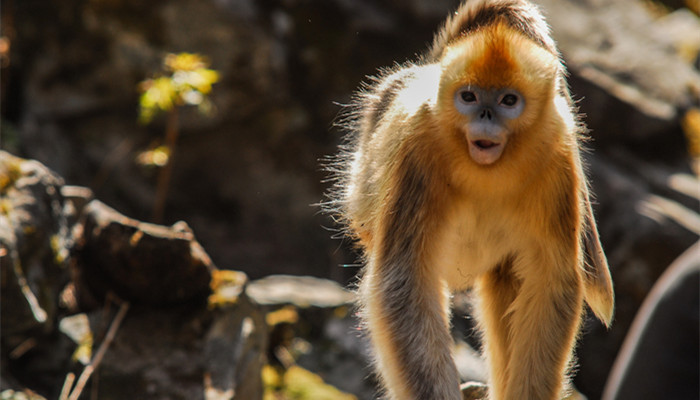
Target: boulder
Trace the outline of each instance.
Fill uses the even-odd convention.
[[[684,9],[661,17],[653,12],[647,4],[634,0],[614,0],[564,1],[542,0],[538,2],[546,12],[555,37],[572,76],[571,82],[572,90],[595,140],[595,147],[605,150],[619,146],[631,147],[646,157],[671,161],[685,154],[686,142],[680,125],[688,109],[700,107],[700,71],[692,64],[700,52],[700,22],[697,16]],[[677,24],[679,29],[669,30],[669,24]]]
[[[343,391],[354,395],[361,399],[375,398],[377,394],[376,381],[369,377],[367,368],[371,359],[366,336],[361,333],[353,302],[355,295],[335,282],[308,276],[273,275],[252,282],[247,289],[247,294],[266,308],[268,322],[271,326],[269,356],[272,365],[278,365],[285,369],[291,369],[295,364],[316,374],[327,383]]]
[[[0,352],[2,356],[0,361],[1,389],[22,389],[21,381],[32,380],[34,391],[48,390],[63,373],[60,369],[70,364],[70,353],[74,348],[70,341],[60,335],[56,327],[60,311],[60,292],[69,279],[68,264],[69,250],[72,240],[68,221],[71,210],[61,193],[63,179],[37,161],[22,159],[0,150],[0,296]]]
[[[99,385],[88,384],[87,390],[99,393],[100,398],[183,399],[261,399],[263,395],[261,372],[266,359],[267,327],[262,310],[246,294],[247,277],[243,272],[217,269],[186,223],[180,222],[170,227],[148,224],[127,217],[93,198],[89,189],[65,185],[62,178],[37,161],[22,159],[0,150],[0,242],[2,347],[0,388],[3,397],[16,398],[26,393],[36,393],[47,398],[57,398],[69,372],[80,374],[86,364],[94,367],[99,378]],[[105,329],[115,317],[111,310],[113,303],[128,305],[120,318],[121,325],[109,342],[105,337]],[[104,357],[98,358],[97,346],[104,346]]]
[[[232,303],[212,309],[200,306],[184,305],[164,307],[132,307],[124,320],[116,338],[106,353],[99,369],[99,393],[101,399],[118,399],[133,398],[159,400],[171,399],[236,400],[263,399],[261,371],[266,361],[267,326],[258,306],[249,300],[242,289],[240,295],[229,299]],[[106,317],[96,310],[93,325],[96,333],[101,319]]]
[[[81,229],[75,248],[77,293],[81,300],[95,296],[101,302],[108,291],[112,291],[123,300],[139,304],[164,305],[196,301],[203,302],[209,294],[212,271],[216,268],[203,248],[196,240],[192,231],[183,220],[170,227],[145,223],[126,217],[98,200],[93,200],[85,207]]]
[[[2,291],[4,300],[1,305],[3,338],[7,339],[14,334],[23,334],[33,330],[50,332],[57,313],[59,292],[68,279],[67,259],[71,238],[66,216],[64,212],[65,202],[61,192],[64,182],[61,178],[37,161],[25,160],[0,150],[0,251],[2,274]]]

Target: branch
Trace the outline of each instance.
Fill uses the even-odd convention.
[[[118,312],[112,322],[103,342],[101,344],[91,362],[85,367],[68,399],[69,400],[77,400],[93,372],[97,369],[103,357],[114,338],[119,327],[128,310],[129,306],[128,302],[122,303]]]
[[[70,390],[72,386],[75,379],[75,374],[71,372],[69,373],[68,373],[64,382],[61,392],[59,396],[59,400],[68,400],[68,397],[70,393]]]

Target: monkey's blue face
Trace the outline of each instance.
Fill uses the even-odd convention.
[[[477,163],[483,165],[489,165],[494,163],[501,157],[510,135],[509,122],[519,117],[523,111],[525,104],[523,96],[516,90],[507,88],[497,89],[486,89],[472,85],[458,88],[454,95],[454,104],[458,112],[467,117],[468,121],[464,128],[471,158]]]

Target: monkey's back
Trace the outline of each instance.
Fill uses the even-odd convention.
[[[408,137],[416,135],[425,130],[426,121],[433,121],[432,111],[436,97],[439,84],[439,66],[435,64],[411,64],[384,72],[379,77],[373,78],[374,82],[358,95],[352,107],[354,120],[349,126],[346,153],[342,169],[341,212],[351,231],[366,246],[370,245],[376,214],[385,200],[388,189],[391,185],[392,169],[396,167],[397,154]],[[438,126],[429,126],[429,130],[437,130]]]

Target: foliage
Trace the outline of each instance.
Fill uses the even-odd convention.
[[[187,105],[196,105],[201,113],[208,115],[213,111],[212,102],[207,98],[212,89],[212,85],[218,81],[219,75],[217,71],[208,68],[209,63],[203,56],[192,53],[167,54],[164,60],[164,70],[169,74],[162,76],[157,76],[139,83],[141,91],[139,121],[145,124],[150,123],[158,112],[167,112],[164,146],[141,153],[136,159],[141,165],[162,167],[159,173],[153,210],[152,221],[156,223],[160,223],[164,213],[166,199],[172,172],[172,158],[175,151],[179,134],[179,127],[177,107]]]
[[[3,159],[0,163],[0,194],[6,194],[9,189],[14,186],[15,182],[21,177],[22,173],[21,161],[11,158]]]
[[[212,271],[212,278],[210,282],[211,294],[208,298],[208,307],[211,309],[224,307],[237,304],[240,296],[244,289],[247,282],[247,276],[242,272],[230,270],[217,270]]]
[[[692,108],[686,112],[682,121],[682,125],[686,138],[688,146],[688,151],[690,155],[693,169],[696,174],[700,175],[700,108]]]
[[[166,146],[159,146],[155,148],[143,152],[138,155],[136,160],[140,165],[158,167],[162,167],[166,165],[170,157],[170,149]]]
[[[262,372],[265,389],[263,400],[356,400],[355,396],[340,391],[334,387],[324,383],[321,377],[305,369],[298,366],[293,366],[285,371],[268,365],[265,365]]]
[[[212,111],[212,105],[208,97],[212,89],[212,85],[219,80],[219,72],[208,68],[209,63],[203,56],[192,53],[184,53],[174,54],[170,53],[164,58],[164,70],[169,74],[144,80],[140,85],[141,91],[139,121],[145,124],[149,124],[158,113],[171,111],[175,106],[190,105],[197,106],[200,111],[206,115]]]

